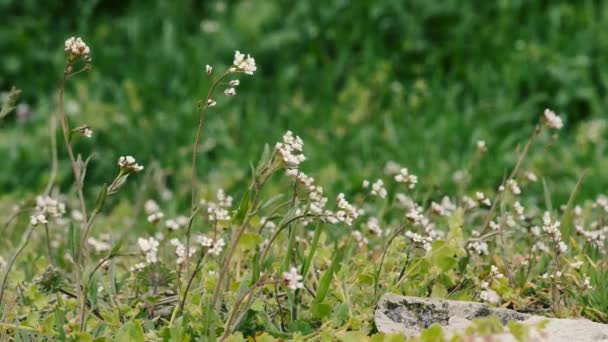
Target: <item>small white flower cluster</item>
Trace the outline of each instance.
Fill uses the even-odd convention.
[[[486,197],[484,193],[479,191],[477,192],[476,192],[475,196],[478,201],[486,206],[490,207],[492,204],[491,200],[487,197]]]
[[[369,242],[369,241],[360,231],[356,230],[352,231],[351,235],[355,240],[360,248],[368,244]]]
[[[373,234],[379,237],[383,236],[383,230],[381,229],[379,220],[375,217],[369,217],[365,226],[366,226],[367,230]]]
[[[508,179],[505,184],[506,185],[502,185],[499,187],[499,191],[502,192],[506,189],[514,195],[516,195],[516,196],[521,194],[521,190],[516,180],[512,179]]]
[[[229,211],[232,205],[233,201],[232,196],[226,195],[224,190],[220,188],[216,193],[216,199],[213,203],[213,201],[200,200],[200,206],[206,206],[207,210],[208,218],[210,222],[224,222],[229,221],[232,219]]]
[[[252,75],[257,69],[256,62],[255,64],[255,59],[248,54],[246,56],[237,50],[235,53],[233,63],[233,67],[235,71],[241,71],[248,75]]]
[[[138,238],[138,244],[141,250],[145,254],[146,262],[149,264],[156,263],[158,260],[157,256],[159,243],[154,237],[150,237],[146,239],[142,238]]]
[[[541,277],[543,279],[556,279],[561,278],[563,274],[562,273],[561,271],[557,271],[557,272],[553,274],[547,273],[542,274]]]
[[[36,196],[36,206],[34,211],[34,215],[30,216],[30,223],[32,226],[36,226],[39,224],[47,224],[50,217],[55,218],[60,218],[64,215],[66,211],[65,204],[49,196]]]
[[[87,59],[90,52],[90,49],[84,42],[80,37],[69,37],[65,42],[65,46],[64,51],[72,57],[77,57],[81,56]]]
[[[533,182],[537,182],[538,180],[538,178],[536,174],[530,171],[528,171],[524,173],[524,178],[528,181]]]
[[[88,244],[92,246],[95,250],[97,252],[103,252],[108,251],[112,248],[111,247],[110,243],[107,242],[100,239],[99,240],[93,237],[89,237],[87,240]]]
[[[577,234],[582,235],[586,240],[590,244],[597,247],[601,251],[605,251],[606,242],[608,234],[608,226],[605,226],[598,229],[588,231],[584,229],[582,225],[575,225]]]
[[[583,289],[593,289],[593,288],[590,284],[590,279],[587,275],[584,279],[583,283],[582,285]]]
[[[513,209],[515,213],[520,221],[524,221],[525,219],[525,215],[524,213],[525,209],[518,200],[513,205]]]
[[[410,174],[407,168],[401,168],[398,174],[394,176],[396,182],[406,184],[411,189],[415,188],[416,185],[418,181],[418,179],[416,175]]]
[[[448,196],[444,196],[442,199],[441,203],[439,203],[432,201],[430,210],[440,216],[449,216],[453,214],[456,210],[457,209],[456,205],[452,202]]]
[[[490,274],[491,279],[501,279],[505,276],[501,273],[500,273],[498,269],[495,265],[491,265]]]
[[[308,193],[309,201],[309,211],[314,215],[322,215],[328,201],[327,197],[324,196],[324,190],[321,186],[315,185],[315,181],[314,178],[307,175],[299,169],[288,169],[286,172],[288,176],[292,177],[299,183],[303,185],[306,189]]]
[[[326,211],[327,219],[330,223],[335,224],[339,222],[343,222],[349,226],[352,226],[353,222],[358,218],[359,214],[359,210],[345,199],[345,195],[341,192],[337,197],[337,206],[338,210],[335,212]]]
[[[144,207],[145,211],[148,216],[147,217],[148,222],[153,223],[155,223],[154,224],[159,222],[164,218],[164,214],[160,209],[158,205],[155,201],[150,199],[145,202]]]
[[[476,144],[477,146],[477,148],[480,153],[484,153],[487,152],[487,146],[485,141],[483,140],[478,140]]]
[[[553,111],[549,109],[545,109],[543,118],[547,126],[548,127],[552,129],[559,130],[563,128],[563,123],[560,117],[553,112]]]
[[[593,204],[592,208],[599,208],[603,209],[607,214],[608,212],[608,197],[607,197],[604,195],[600,195]]]
[[[177,266],[183,264],[186,260],[186,246],[180,242],[177,238],[174,238],[170,240],[170,244],[176,247],[175,253],[177,257],[176,262]],[[190,257],[194,255],[196,253],[196,249],[194,248],[190,248],[190,252],[189,250]]]
[[[429,236],[424,237],[421,235],[417,233],[410,231],[406,231],[405,236],[411,239],[414,243],[428,252],[432,250],[432,245],[433,239]]]
[[[407,220],[411,222],[415,227],[419,227],[423,229],[427,236],[423,236],[417,233],[410,231],[406,232],[406,236],[411,239],[417,244],[421,247],[427,251],[431,250],[432,245],[431,245],[433,241],[441,236],[440,232],[436,231],[434,225],[424,214],[424,209],[418,205],[414,204],[409,209],[405,216]]]
[[[222,252],[224,247],[225,247],[225,242],[223,238],[219,238],[214,241],[214,240],[204,235],[200,235],[196,237],[196,241],[203,247],[204,247],[208,248],[207,252],[212,255],[217,256]]]
[[[466,195],[462,197],[462,204],[464,205],[465,209],[470,210],[478,207],[478,202],[472,198]]]
[[[488,255],[489,253],[488,244],[485,242],[481,240],[471,240],[469,244],[467,245],[467,249],[476,254],[477,255]],[[472,230],[472,236],[476,238],[479,237],[480,233],[476,230]]]
[[[387,196],[387,191],[384,184],[383,180],[379,179],[378,178],[371,186],[370,195],[375,196],[385,199]],[[369,188],[370,184],[370,180],[364,180],[362,184],[363,188]]]
[[[130,156],[123,156],[119,157],[118,162],[118,166],[119,166],[121,170],[123,170],[127,172],[136,172],[136,173],[141,171],[145,168],[136,162],[135,158],[129,155]]]
[[[304,144],[302,140],[299,136],[295,136],[291,131],[287,131],[283,136],[283,141],[279,142],[275,145],[275,149],[280,155],[282,160],[287,164],[291,166],[297,166],[306,159],[305,155],[303,153],[303,148]]]
[[[302,275],[299,275],[297,269],[294,267],[292,267],[289,272],[284,272],[283,275],[283,281],[287,286],[290,289],[295,291],[295,290],[303,288],[303,286],[302,279],[303,279]]]
[[[551,216],[549,212],[544,212],[543,219],[542,232],[549,236],[552,240],[555,245],[556,245],[558,252],[565,253],[568,249],[567,245],[563,242],[561,238],[560,223],[559,221],[552,221]]]
[[[178,216],[174,219],[170,219],[166,220],[165,224],[167,228],[171,231],[175,231],[180,229],[181,228],[188,226],[189,222],[189,218],[185,216],[181,215],[179,216]]]

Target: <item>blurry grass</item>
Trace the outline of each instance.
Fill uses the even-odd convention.
[[[36,1],[0,0],[0,11],[8,14],[0,31],[0,89],[21,88],[34,114],[24,124],[13,118],[0,127],[0,187],[3,195],[38,191],[45,182],[44,172],[49,162],[47,116],[56,107],[54,94],[61,68],[63,40],[70,35],[81,35],[91,47],[95,68],[67,91],[75,123],[89,123],[96,132],[94,139],[77,146],[77,150],[98,155],[90,174],[90,183],[103,183],[119,155],[132,154],[145,164],[158,161],[166,170],[170,184],[184,183],[196,120],[194,108],[207,86],[202,67],[207,63],[219,70],[230,62],[235,48],[255,56],[260,72],[243,80],[237,98],[221,101],[208,120],[201,169],[208,181],[230,187],[246,176],[249,162],[257,159],[264,143],[272,143],[288,128],[308,142],[309,160],[303,168],[314,171],[323,182],[340,191],[359,185],[363,178],[379,174],[386,160],[395,160],[422,176],[421,183],[448,191],[453,189],[452,173],[467,164],[477,139],[486,139],[491,151],[474,173],[472,182],[480,188],[496,186],[516,157],[514,150],[530,133],[543,108],[549,107],[567,118],[564,136],[552,148],[533,152],[531,166],[553,171],[544,175],[558,203],[564,204],[582,169],[590,166],[590,173],[581,190],[581,198],[593,195],[608,185],[608,179],[600,176],[606,165],[606,91],[608,73],[603,66],[608,56],[608,7],[600,1],[407,1],[292,1],[266,0],[218,2],[174,1],[139,2],[99,1],[78,2],[48,1],[43,7]],[[601,126],[598,139],[590,139],[591,121]],[[68,167],[61,165],[66,187],[70,181]]]

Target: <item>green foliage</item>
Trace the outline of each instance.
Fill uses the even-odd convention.
[[[250,0],[199,2],[188,0],[139,2],[62,1],[0,0],[0,12],[7,13],[0,35],[0,90],[5,90],[0,111],[0,233],[0,292],[0,336],[18,340],[149,341],[222,340],[227,341],[322,340],[403,342],[404,336],[378,333],[373,323],[376,291],[459,300],[482,300],[526,311],[585,317],[608,323],[608,261],[598,234],[607,218],[599,193],[606,185],[608,123],[605,116],[608,75],[602,67],[608,53],[608,9],[601,2],[459,1],[306,1]],[[235,49],[253,54],[259,67],[254,77],[243,79],[236,98],[222,97],[223,81],[212,98],[218,103],[207,115],[194,168],[190,165],[199,105],[222,69],[228,68]],[[65,63],[62,42],[71,35],[81,36],[91,45],[93,69],[76,78],[69,70],[64,97],[58,101],[55,90]],[[307,162],[299,169],[282,161],[273,145],[288,128],[305,139]],[[536,328],[489,318],[475,321],[465,335],[484,336],[508,332],[523,342]],[[34,197],[43,193],[64,202],[68,212],[48,217],[49,224],[33,225],[30,216],[41,211]],[[548,106],[565,119],[565,130],[540,132],[527,155],[522,150]],[[414,189],[397,182],[387,162],[394,161],[421,178]],[[535,235],[533,227],[546,226],[542,213],[560,221],[564,250],[555,236]],[[523,162],[516,178],[524,191],[521,196],[498,190],[521,157]],[[349,209],[333,202],[337,193],[344,193],[360,217],[351,225],[339,220]],[[123,154],[134,154],[146,168],[139,176],[115,162]],[[375,198],[361,181],[383,179],[389,195]],[[443,341],[447,338],[436,323],[412,340]],[[320,213],[311,210],[315,190],[329,203]],[[240,199],[234,207],[231,200],[209,199],[220,188]],[[57,122],[57,102],[65,105],[68,132]],[[62,135],[48,128],[64,132],[77,160],[70,166]],[[309,173],[314,180],[282,177],[286,170]],[[139,237],[153,237],[160,245],[143,249]],[[72,171],[76,168],[84,185],[82,199]],[[225,209],[226,220],[210,219],[217,208]],[[84,126],[94,130],[93,139],[80,139]],[[302,279],[294,282],[284,274],[294,268]],[[89,221],[82,223],[82,204],[89,205]],[[486,140],[488,153],[475,147],[476,140]],[[215,73],[206,78],[204,64],[213,65]],[[477,196],[479,191],[496,206],[486,205]],[[149,200],[161,202],[158,209],[150,210]],[[538,174],[542,181],[534,183],[528,172]],[[157,262],[147,260],[151,249]]]

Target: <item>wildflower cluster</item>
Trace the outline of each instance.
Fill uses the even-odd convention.
[[[246,56],[237,50],[235,53],[233,63],[233,67],[235,71],[239,71],[249,75],[253,75],[253,74],[257,69],[256,62],[255,64],[255,59],[248,54]]]
[[[217,256],[222,252],[226,244],[223,238],[219,238],[215,240],[212,239],[204,235],[200,235],[196,237],[196,241],[203,247],[207,248],[208,253],[212,255]]]
[[[74,60],[78,58],[83,58],[87,63],[91,60],[89,56],[90,52],[90,48],[84,42],[80,37],[71,37],[65,41],[65,46],[64,50],[68,55],[70,60]]]
[[[547,126],[552,129],[558,130],[562,129],[563,125],[562,119],[551,110],[549,109],[545,109],[543,118]]]
[[[160,208],[157,203],[153,200],[149,200],[145,202],[144,208],[147,215],[147,221],[151,223],[157,223],[161,221],[164,217],[164,213],[160,210]]]
[[[36,226],[39,224],[47,224],[49,218],[59,218],[65,215],[66,209],[65,204],[56,199],[49,196],[37,196],[36,201],[36,205],[34,210],[34,214],[30,218],[30,222],[32,226]]]
[[[283,136],[282,142],[276,142],[275,149],[279,154],[285,163],[290,166],[297,166],[306,159],[303,153],[303,148],[304,144],[301,138],[293,135],[292,131],[287,131]]]
[[[207,217],[210,222],[226,222],[231,220],[230,212],[229,211],[232,206],[233,200],[232,196],[226,195],[223,189],[219,189],[216,193],[216,197],[215,201],[200,200],[200,205],[207,208]]]
[[[118,160],[118,165],[123,172],[127,173],[134,172],[136,173],[141,171],[145,168],[136,162],[135,158],[131,156],[121,156]]]
[[[409,172],[407,168],[401,168],[398,174],[394,176],[395,181],[408,185],[408,188],[412,189],[415,188],[416,184],[417,184],[418,180],[417,176],[410,173]]]
[[[138,238],[138,244],[142,252],[144,253],[146,261],[149,264],[156,263],[158,260],[157,256],[159,243],[154,237],[150,237],[146,239],[144,238]]]
[[[290,272],[284,272],[283,275],[283,281],[288,288],[294,291],[298,289],[303,288],[303,284],[302,282],[303,276],[299,275],[297,269],[293,267],[288,271]]]

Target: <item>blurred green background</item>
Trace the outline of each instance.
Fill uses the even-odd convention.
[[[526,167],[543,177],[558,200],[564,202],[583,169],[591,168],[582,190],[588,196],[596,195],[608,186],[606,90],[608,86],[608,3],[599,0],[559,1],[501,0],[452,1],[426,0],[326,1],[249,0],[239,1],[126,1],[0,0],[0,90],[7,91],[13,84],[23,90],[19,110],[0,124],[0,196],[11,197],[42,190],[47,179],[50,160],[47,119],[56,106],[56,92],[64,61],[63,41],[70,36],[81,36],[92,49],[93,70],[74,79],[68,86],[66,107],[73,125],[88,124],[96,131],[93,140],[79,140],[75,149],[84,155],[96,152],[88,180],[96,185],[110,179],[119,155],[131,154],[146,166],[156,161],[165,170],[167,183],[187,193],[190,153],[197,119],[195,112],[196,103],[210,86],[204,72],[205,63],[219,71],[230,65],[235,49],[255,56],[259,71],[252,77],[242,77],[236,98],[217,96],[218,104],[208,117],[200,163],[204,181],[231,188],[247,179],[250,162],[256,162],[265,143],[273,144],[289,128],[304,139],[309,159],[303,167],[334,192],[357,188],[363,178],[380,176],[385,163],[391,159],[411,169],[429,189],[454,190],[453,172],[467,166],[475,152],[475,140],[486,139],[489,151],[472,173],[472,183],[478,188],[494,188],[515,163],[517,146],[525,144],[545,106],[553,109],[566,120],[557,142],[545,135],[532,154]],[[69,164],[62,163],[60,173],[64,188],[71,183]]]

